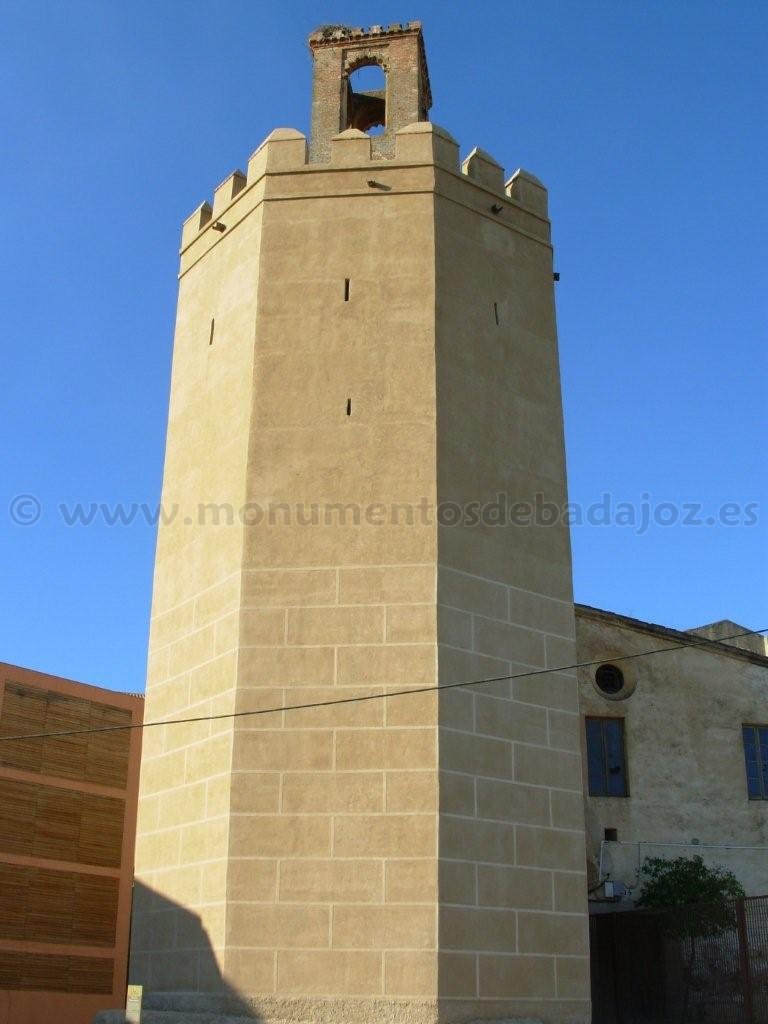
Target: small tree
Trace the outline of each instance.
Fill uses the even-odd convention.
[[[662,858],[646,858],[641,869],[641,875],[647,876],[635,905],[647,909],[669,910],[680,907],[678,913],[664,915],[663,933],[689,943],[689,952],[680,1022],[685,1021],[697,950],[696,939],[714,936],[735,925],[735,912],[731,901],[744,896],[745,891],[734,874],[720,866],[708,867],[700,855],[689,858],[682,856],[669,860]]]
[[[689,858],[681,856],[670,860],[662,858],[647,858],[644,862],[640,873],[648,877],[642,886],[640,896],[636,903],[638,907],[655,908],[659,909],[697,904],[716,903],[745,896],[743,888],[733,873],[720,866],[708,867],[700,855]]]

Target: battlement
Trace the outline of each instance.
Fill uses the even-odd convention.
[[[254,152],[249,159],[246,172],[235,170],[215,189],[212,204],[204,201],[183,224],[181,246],[182,253],[204,233],[211,233],[210,244],[229,230],[264,194],[254,197],[255,187],[269,175],[322,175],[323,187],[328,187],[327,175],[331,172],[361,170],[366,173],[343,187],[354,193],[371,194],[413,190],[414,186],[390,175],[407,168],[432,167],[475,185],[478,191],[471,204],[487,215],[507,220],[531,234],[548,239],[547,191],[543,184],[526,170],[518,169],[506,181],[503,167],[488,153],[476,146],[461,163],[458,143],[448,131],[430,122],[419,121],[401,128],[394,134],[394,153],[391,159],[382,159],[372,148],[373,139],[361,130],[350,128],[331,137],[328,163],[311,163],[307,137],[294,128],[275,129]],[[304,186],[293,181],[292,193],[315,194],[316,189],[306,181]],[[433,175],[418,186],[420,190],[437,188]]]

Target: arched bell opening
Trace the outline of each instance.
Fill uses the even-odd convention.
[[[350,71],[347,77],[346,116],[345,129],[354,128],[373,136],[383,134],[386,129],[386,74],[382,66],[374,60],[370,60]]]

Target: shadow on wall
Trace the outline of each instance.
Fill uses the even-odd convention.
[[[165,1010],[188,1014],[213,1014],[225,1024],[263,1024],[263,1018],[253,1005],[224,980],[208,935],[197,914],[138,882],[134,882],[131,933],[131,948],[128,983],[143,986],[142,1021],[153,1018],[152,1012]],[[94,1024],[123,1024],[125,1017],[124,1010],[99,1012],[94,1019]],[[188,1020],[193,1024],[195,1018],[191,1015]]]

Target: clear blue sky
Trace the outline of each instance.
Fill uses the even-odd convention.
[[[311,64],[304,37],[323,21],[366,25],[422,18],[435,100],[431,118],[458,137],[464,154],[480,144],[511,171],[523,165],[549,186],[559,282],[557,293],[571,500],[586,506],[610,493],[613,502],[700,502],[714,516],[723,502],[760,503],[756,526],[576,527],[573,531],[576,597],[580,601],[682,628],[727,616],[754,628],[767,625],[766,352],[766,5],[758,2],[514,2],[394,4],[175,0],[124,3],[19,1],[3,5],[2,117],[3,285],[2,450],[0,454],[0,659],[116,688],[142,690],[155,536],[150,525],[67,527],[55,511],[59,502],[158,502],[160,489],[181,221],[277,126],[308,127]],[[36,496],[44,511],[36,526],[12,525],[7,504],[20,492]]]

